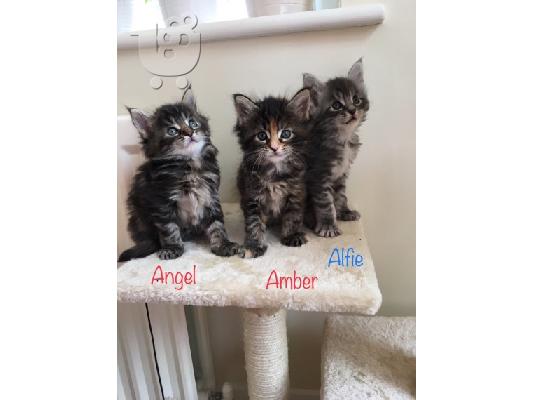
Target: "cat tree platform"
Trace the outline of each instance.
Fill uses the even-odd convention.
[[[335,238],[320,238],[307,230],[308,243],[300,248],[291,248],[281,245],[275,231],[267,234],[268,249],[264,257],[253,259],[242,259],[238,257],[222,258],[211,254],[207,243],[186,242],[184,255],[176,260],[161,260],[155,255],[125,263],[118,268],[118,301],[125,302],[169,303],[206,306],[237,306],[244,309],[243,314],[246,363],[250,399],[286,399],[288,384],[287,345],[285,309],[306,311],[353,312],[365,315],[374,315],[380,307],[382,299],[367,242],[360,222],[338,222],[343,234]],[[242,243],[244,236],[244,225],[241,210],[237,204],[223,204],[226,227],[232,240]],[[329,260],[342,261],[342,265],[329,264]],[[161,282],[162,276],[167,281]]]
[[[321,400],[395,399],[402,400],[415,399],[416,373],[416,317],[366,317],[335,315],[327,318],[324,335],[322,354],[322,377]]]

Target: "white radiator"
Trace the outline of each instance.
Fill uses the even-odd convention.
[[[197,400],[197,391],[184,310],[183,306],[175,305],[149,304],[148,308],[154,342],[153,346],[145,304],[130,304],[118,303],[118,398],[126,400],[162,400],[161,391],[164,399],[181,400]],[[156,360],[159,367],[159,375],[156,366]]]

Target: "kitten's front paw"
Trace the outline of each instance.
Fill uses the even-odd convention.
[[[304,233],[300,232],[295,233],[287,236],[281,239],[281,243],[286,246],[291,247],[299,247],[308,242],[307,241],[307,240]]]
[[[361,215],[358,211],[354,210],[347,210],[349,209],[341,211],[337,214],[337,219],[343,221],[355,221],[359,220]]]
[[[267,246],[263,244],[257,243],[246,243],[243,249],[239,252],[239,256],[243,258],[254,258],[259,257],[264,255],[267,249]]]
[[[184,251],[184,246],[179,246],[181,247],[177,247],[161,249],[158,251],[158,255],[160,259],[165,260],[175,259],[183,255]]]
[[[221,245],[217,247],[211,249],[213,253],[219,256],[223,257],[227,257],[232,256],[239,253],[242,247],[238,244],[230,241],[226,241]]]
[[[340,229],[334,224],[330,225],[331,224],[318,224],[315,230],[315,233],[319,236],[327,238],[331,238],[339,236],[342,233]]]

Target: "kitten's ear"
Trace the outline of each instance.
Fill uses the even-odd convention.
[[[319,102],[322,95],[325,89],[325,84],[318,79],[314,75],[307,73],[303,73],[303,86],[311,89],[311,97],[312,103],[310,109],[310,115],[315,115],[319,107]]]
[[[308,88],[303,88],[297,92],[289,102],[288,105],[288,109],[296,115],[302,119],[308,120],[310,116],[311,96],[311,90]]]
[[[233,97],[234,103],[236,110],[239,123],[243,123],[251,114],[257,111],[258,107],[256,103],[246,96],[239,94],[234,94]]]
[[[139,109],[131,108],[127,107],[131,117],[132,122],[138,131],[140,136],[144,140],[147,138],[149,130],[149,120],[150,116],[143,111]]]
[[[312,89],[312,91],[314,91],[318,94],[320,94],[323,90],[325,86],[325,84],[318,79],[313,75],[308,73],[304,73],[303,76],[303,86]]]
[[[360,59],[354,63],[349,71],[348,76],[348,78],[354,82],[359,88],[363,88],[364,84],[363,71],[363,61],[361,57]]]
[[[195,110],[196,110],[196,102],[191,86],[189,85],[184,92],[183,96],[182,97],[182,102],[189,105],[190,106]]]

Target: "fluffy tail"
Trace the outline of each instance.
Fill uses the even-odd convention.
[[[156,244],[152,242],[142,242],[137,244],[133,247],[123,252],[119,257],[118,261],[121,262],[128,261],[135,258],[141,258],[151,254],[158,250]]]

